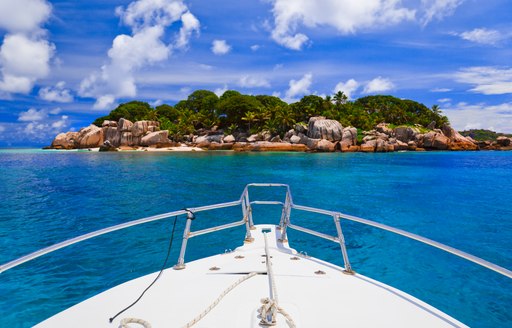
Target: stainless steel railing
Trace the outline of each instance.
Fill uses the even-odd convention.
[[[39,257],[65,247],[108,233],[134,226],[175,216],[186,215],[187,219],[185,226],[180,254],[175,269],[185,269],[185,255],[188,239],[204,234],[240,226],[245,224],[246,228],[245,242],[252,242],[251,230],[253,229],[252,205],[275,205],[282,206],[282,211],[278,229],[281,229],[282,242],[287,242],[287,229],[291,228],[317,237],[339,243],[345,267],[345,273],[353,273],[349,260],[341,227],[340,220],[345,219],[394,233],[420,242],[442,250],[494,271],[512,279],[512,271],[457,249],[418,235],[396,228],[376,222],[338,212],[298,205],[294,204],[289,186],[285,184],[255,183],[246,185],[240,199],[236,201],[186,209],[162,214],[135,220],[85,234],[39,250],[9,262],[0,266],[0,273],[8,270]],[[242,209],[242,219],[234,222],[196,231],[191,231],[191,226],[197,212],[233,207],[239,205]],[[332,236],[297,225],[292,222],[290,216],[292,209],[320,214],[332,217],[337,231],[337,236]],[[257,187],[276,187],[286,189],[285,201],[268,201],[257,200],[251,201],[249,195],[249,189]]]

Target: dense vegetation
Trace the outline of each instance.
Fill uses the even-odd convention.
[[[480,129],[472,129],[468,130],[465,130],[460,133],[464,136],[469,136],[477,141],[496,140],[498,136],[512,137],[512,134],[508,134],[498,133],[490,130]]]
[[[213,92],[206,90],[197,90],[190,94],[186,100],[181,100],[174,106],[164,104],[153,108],[145,102],[135,101],[122,104],[105,116],[95,120],[94,124],[101,126],[102,120],[117,120],[122,117],[132,121],[143,120],[158,120],[161,124],[161,128],[169,130],[170,134],[175,140],[179,140],[181,136],[189,134],[201,129],[209,129],[216,125],[228,133],[239,131],[247,131],[254,133],[266,130],[274,134],[282,135],[296,124],[306,124],[311,116],[322,116],[340,121],[343,126],[352,126],[365,130],[371,129],[377,124],[383,122],[399,125],[410,125],[419,124],[425,126],[434,121],[438,127],[449,120],[440,113],[438,106],[434,106],[430,109],[424,105],[411,100],[404,100],[390,96],[368,96],[350,102],[341,91],[332,96],[320,97],[316,95],[305,96],[297,102],[289,104],[274,96],[264,95],[245,95],[233,90],[229,90],[219,97]]]

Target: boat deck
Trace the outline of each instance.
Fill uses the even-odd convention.
[[[229,287],[251,272],[259,273],[238,284],[213,308],[193,327],[260,327],[259,309],[263,298],[270,297],[271,292],[266,264],[263,229],[270,230],[267,236],[275,282],[280,306],[290,315],[297,327],[466,327],[465,325],[425,303],[392,287],[358,274],[353,275],[343,274],[343,268],[314,258],[299,255],[285,243],[278,242],[281,232],[272,225],[257,225],[253,232],[254,242],[245,244],[232,252],[214,256],[187,263],[184,270],[166,269],[156,283],[137,304],[109,324],[110,317],[133,302],[152,281],[157,273],[144,276],[117,286],[80,303],[40,323],[37,327],[119,327],[122,318],[139,318],[148,322],[154,327],[183,327],[206,309]],[[276,327],[288,327],[286,319],[278,314]],[[139,327],[136,323],[130,326]]]

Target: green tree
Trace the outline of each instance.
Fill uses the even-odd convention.
[[[256,113],[255,113],[251,111],[247,111],[242,119],[242,120],[247,122],[248,124],[248,130],[251,131],[251,123],[252,123],[258,120]]]

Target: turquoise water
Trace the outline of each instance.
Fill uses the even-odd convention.
[[[252,182],[273,182],[290,184],[296,204],[336,210],[398,227],[450,245],[510,269],[512,264],[512,152],[442,152],[371,154],[215,153],[109,153],[0,150],[0,264],[66,239],[108,226],[155,214],[196,206],[237,200],[246,184]],[[102,236],[42,257],[0,275],[0,327],[28,327],[67,307],[124,281],[159,269],[164,259],[173,218]],[[350,257],[354,270],[408,292],[474,327],[512,327],[512,281],[492,272],[445,253],[391,234],[342,220]],[[243,227],[190,239],[186,261],[236,248],[243,238]],[[339,248],[335,244],[296,232],[290,232],[290,245],[317,257],[342,264]],[[213,215],[199,213],[194,223],[193,230],[239,219],[241,211],[237,208]],[[302,225],[333,234],[335,229],[330,218],[293,213],[292,218]],[[261,206],[255,209],[255,223],[278,223],[279,209]],[[171,253],[171,263],[177,259],[179,245],[177,241]],[[178,220],[178,241],[183,228],[183,220]],[[276,190],[270,198],[282,198],[283,194]]]

